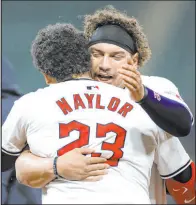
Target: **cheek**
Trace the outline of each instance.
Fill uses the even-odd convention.
[[[114,86],[119,87],[124,87],[122,78],[121,78],[119,74],[118,73],[112,83]]]
[[[127,64],[127,60],[125,59],[124,59],[120,61],[113,61],[112,65],[113,66],[111,67],[116,69],[116,71],[121,68],[122,68],[123,65]]]
[[[98,65],[99,64],[97,60],[95,59],[91,59],[91,72],[96,72]]]
[[[119,68],[121,68],[122,64],[121,66],[121,63],[117,62],[112,62],[110,65],[111,70],[113,74],[116,74],[117,73]]]
[[[122,82],[122,78],[121,78],[120,74],[117,74],[116,79],[117,82]]]

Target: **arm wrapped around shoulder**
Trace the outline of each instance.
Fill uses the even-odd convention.
[[[156,92],[155,92],[149,88],[145,87],[145,94],[144,98],[140,101],[138,102],[141,106],[156,124],[165,131],[176,137],[182,137],[187,136],[190,132],[192,124],[192,116],[190,112],[182,102],[164,96]]]
[[[193,161],[190,165],[186,170],[182,171],[179,176],[177,175],[176,177],[168,179],[166,179],[166,186],[169,193],[173,198],[177,204],[196,204],[195,195],[196,197],[195,182],[196,184],[195,173],[195,165]],[[188,171],[188,176],[190,172],[191,173],[191,175],[190,177],[184,175],[186,175],[185,172]],[[187,178],[189,178],[188,182],[186,178],[185,182],[183,182],[185,178],[189,177]],[[190,168],[190,171],[189,170]]]

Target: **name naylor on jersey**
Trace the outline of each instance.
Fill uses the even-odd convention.
[[[118,113],[124,117],[126,117],[127,113],[128,113],[133,109],[133,105],[127,102],[125,103],[121,106],[120,105],[121,100],[119,98],[113,97],[112,97],[107,105],[103,105],[101,101],[101,95],[99,94],[84,94],[85,97],[87,101],[87,103],[84,102],[81,97],[80,94],[74,94],[73,97],[74,105],[70,105],[66,100],[65,98],[62,98],[56,102],[59,107],[65,115],[66,115],[74,110],[78,110],[79,108],[86,109],[96,108],[97,109],[103,109]],[[92,102],[96,101],[95,102],[95,103]]]

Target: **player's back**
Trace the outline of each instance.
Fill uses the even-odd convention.
[[[46,186],[47,192],[43,198],[43,203],[63,203],[64,200],[67,203],[93,203],[96,197],[96,203],[149,203],[148,196],[148,189],[151,166],[154,158],[154,152],[156,145],[156,126],[138,104],[134,103],[126,91],[116,87],[102,83],[89,80],[74,80],[53,85],[26,96],[26,102],[31,101],[31,108],[29,105],[28,120],[27,138],[30,148],[33,153],[43,157],[54,157],[57,153],[59,156],[77,147],[92,147],[96,149],[96,156],[100,155],[106,157],[110,165],[109,172],[101,181],[95,182],[90,182],[68,181],[61,179],[55,180]]]

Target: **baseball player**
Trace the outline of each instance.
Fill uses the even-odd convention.
[[[14,151],[21,151],[25,141],[27,139],[31,152],[39,156],[51,158],[53,174],[53,180],[56,174],[58,178],[44,186],[43,195],[43,203],[93,203],[96,197],[98,203],[150,203],[148,190],[150,179],[151,168],[155,158],[161,174],[167,173],[168,170],[161,170],[162,155],[156,152],[156,147],[160,148],[178,140],[168,135],[154,123],[142,107],[127,95],[127,90],[123,90],[112,86],[89,80],[71,81],[55,84],[31,94],[22,99],[12,111],[3,127],[3,133],[5,141],[3,143],[4,148],[7,152]],[[63,173],[58,169],[60,165],[60,159],[64,154],[77,147],[90,147],[96,150],[93,156],[104,156],[110,166],[108,174],[104,176],[99,182],[70,181],[62,178]],[[53,57],[50,62],[46,62],[45,70],[40,65],[39,68],[44,75],[47,83],[52,84],[63,81],[71,74],[75,73],[78,74],[76,70],[70,71],[64,76],[66,68],[62,61]],[[186,168],[191,162],[187,154],[185,154],[178,164],[181,166],[186,162]],[[19,121],[14,117],[20,109],[24,110],[19,117]],[[31,110],[27,105],[27,101],[32,103]],[[186,153],[182,146],[177,148]],[[119,184],[123,186],[123,190],[118,189]],[[55,43],[53,49],[58,53]],[[14,130],[10,130],[10,125],[11,123]],[[50,29],[47,29],[48,34],[51,34]],[[40,54],[37,49],[35,55]],[[47,33],[41,32],[43,36]],[[12,125],[14,120],[16,126]],[[53,67],[53,70],[46,69]],[[70,91],[65,93],[65,89]]]
[[[103,81],[107,83],[116,84],[120,74],[124,81],[124,84],[129,91],[131,96],[149,115],[157,125],[167,132],[176,136],[183,136],[189,133],[187,132],[193,123],[193,117],[188,107],[180,96],[177,88],[172,82],[167,79],[153,76],[149,77],[140,75],[139,69],[150,59],[151,53],[146,36],[143,32],[141,27],[135,18],[132,18],[110,6],[109,6],[104,9],[98,10],[93,15],[86,15],[84,23],[84,32],[89,41],[89,49],[91,56],[92,67],[91,71],[93,78],[99,81]],[[158,167],[159,173],[166,181],[167,187],[173,197],[177,203],[194,203],[195,195],[195,190],[194,186],[195,180],[195,171],[194,162],[188,166],[186,162],[180,169],[177,158],[178,153],[174,162],[168,160],[161,163],[163,168]],[[176,145],[171,143],[163,149],[164,146],[157,149],[161,156],[168,149],[174,149],[183,156],[183,152],[180,153]],[[131,54],[132,58],[130,63],[123,65],[126,60],[126,56]],[[167,152],[162,159],[166,158],[171,159],[171,153]],[[164,175],[162,172],[164,167],[168,169]],[[184,119],[183,123],[180,119]],[[174,180],[170,179],[174,176]],[[189,197],[189,200],[184,199]]]

